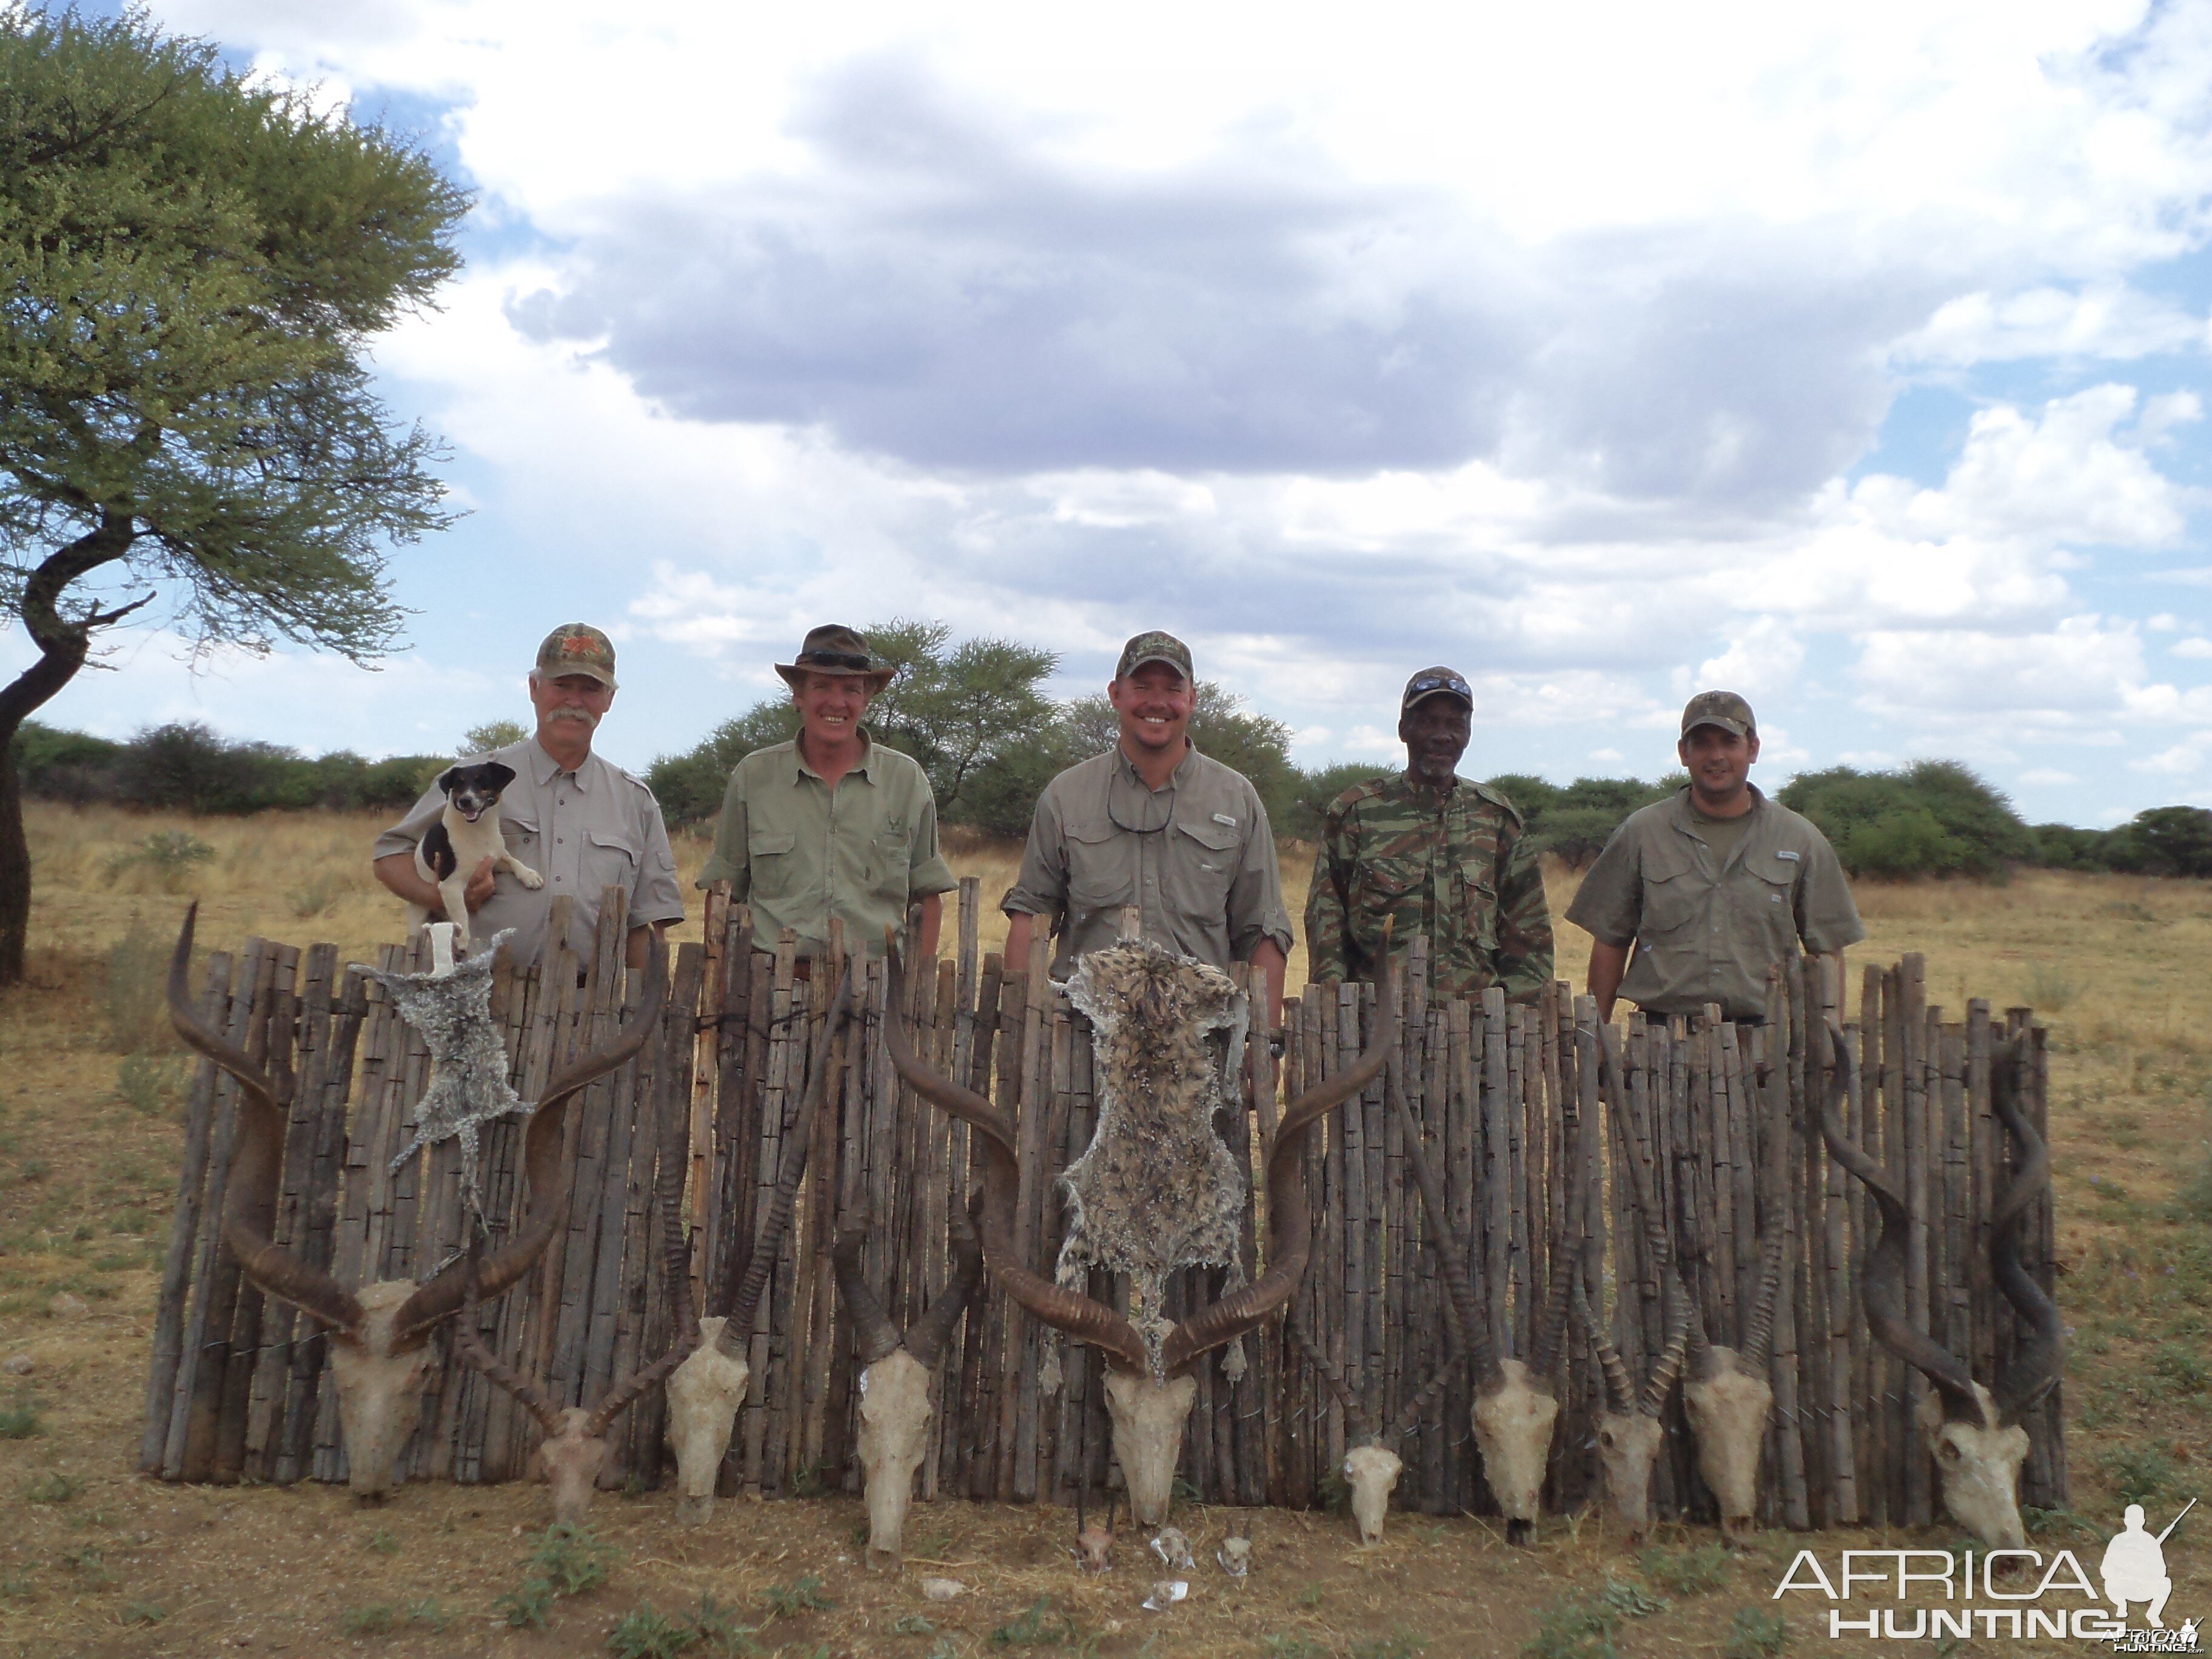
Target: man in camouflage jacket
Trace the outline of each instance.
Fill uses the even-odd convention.
[[[1381,955],[1385,921],[1394,917],[1393,953],[1401,953],[1416,933],[1431,939],[1431,983],[1439,994],[1468,998],[1499,985],[1511,1001],[1532,1001],[1553,972],[1553,939],[1539,862],[1518,811],[1500,792],[1455,775],[1471,734],[1472,692],[1462,676],[1438,666],[1413,675],[1402,696],[1399,734],[1407,745],[1407,771],[1354,786],[1330,805],[1314,870],[1306,916],[1310,979],[1373,980]]]

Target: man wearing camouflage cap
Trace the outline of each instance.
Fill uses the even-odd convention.
[[[615,652],[606,635],[586,623],[557,627],[542,643],[526,684],[537,719],[533,736],[487,753],[461,757],[464,763],[498,762],[516,775],[502,793],[498,807],[502,839],[516,860],[544,878],[544,886],[533,891],[485,859],[471,878],[465,896],[476,939],[513,927],[515,961],[535,963],[547,947],[546,926],[553,898],[573,898],[568,943],[588,959],[605,888],[617,885],[628,892],[629,963],[641,969],[647,957],[647,927],[662,930],[684,915],[672,855],[659,805],[644,781],[592,752],[592,738],[616,696]],[[445,794],[434,784],[400,822],[378,836],[372,853],[378,879],[398,896],[441,915],[441,894],[416,871],[415,847],[444,811]]]
[[[1404,688],[1398,732],[1408,751],[1406,770],[1353,786],[1328,808],[1306,913],[1310,978],[1374,981],[1384,962],[1384,925],[1395,920],[1389,955],[1401,957],[1417,933],[1431,940],[1431,982],[1442,995],[1472,998],[1495,985],[1514,1001],[1533,1001],[1553,971],[1553,939],[1538,859],[1517,811],[1502,793],[1455,773],[1471,738],[1472,689],[1457,672],[1439,665],[1414,674]]]
[[[1058,774],[1039,797],[1018,878],[1002,902],[1010,921],[1006,957],[1016,966],[1026,961],[1035,922],[1042,918],[1060,942],[1050,972],[1064,979],[1079,956],[1116,942],[1123,907],[1139,908],[1143,936],[1225,969],[1233,959],[1249,960],[1266,975],[1265,1023],[1271,1030],[1279,1022],[1284,966],[1291,940],[1272,833],[1257,792],[1243,775],[1197,752],[1186,734],[1197,696],[1188,646],[1170,635],[1154,630],[1135,635],[1123,647],[1108,696],[1120,719],[1116,747]]]
[[[1594,937],[1587,988],[1608,1020],[1617,995],[1626,995],[1648,1016],[1693,1014],[1715,1003],[1733,1020],[1764,1018],[1767,968],[1797,951],[1836,955],[1866,935],[1838,861],[1821,831],[1802,816],[1771,800],[1747,781],[1760,745],[1753,711],[1742,696],[1710,690],[1692,697],[1684,709],[1678,753],[1691,781],[1670,799],[1638,810],[1615,830],[1586,878],[1566,915]]]

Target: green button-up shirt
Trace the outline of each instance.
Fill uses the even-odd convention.
[[[1611,836],[1567,910],[1567,918],[1609,946],[1636,945],[1620,993],[1647,1012],[1691,1014],[1717,1002],[1731,1019],[1764,1015],[1767,969],[1798,951],[1832,953],[1866,937],[1838,858],[1817,826],[1753,788],[1751,822],[1723,863],[1699,834],[1686,785],[1674,798],[1634,812]]]
[[[1401,956],[1416,933],[1431,940],[1431,982],[1442,995],[1467,998],[1498,985],[1514,1000],[1533,1001],[1553,971],[1553,939],[1540,864],[1518,812],[1503,794],[1486,785],[1459,778],[1449,790],[1433,789],[1400,772],[1352,787],[1330,805],[1316,855],[1306,915],[1310,978],[1374,980],[1382,957],[1384,922],[1395,920],[1390,955]]]
[[[700,886],[726,879],[734,900],[752,906],[755,947],[773,951],[786,927],[795,932],[802,956],[824,949],[831,916],[842,921],[847,947],[881,955],[886,926],[903,932],[909,900],[952,890],[958,884],[940,854],[934,799],[926,773],[914,759],[871,739],[861,761],[831,789],[791,740],[757,750],[738,763],[728,785],[714,849],[698,879]]]

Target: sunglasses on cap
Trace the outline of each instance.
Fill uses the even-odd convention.
[[[795,659],[797,664],[804,665],[845,669],[860,672],[872,672],[873,665],[866,656],[859,654],[816,651],[801,653]]]
[[[1438,691],[1450,692],[1473,703],[1472,691],[1468,684],[1459,674],[1424,674],[1409,682],[1404,695],[1404,702],[1408,705],[1419,698]]]

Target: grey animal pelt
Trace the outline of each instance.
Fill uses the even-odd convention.
[[[1230,1267],[1229,1290],[1242,1285],[1238,1223],[1246,1199],[1246,1172],[1212,1125],[1213,1113],[1225,1108],[1241,1129],[1241,1103],[1235,1091],[1249,1020],[1247,1001],[1224,972],[1148,941],[1127,941],[1082,957],[1066,985],[1071,1003],[1092,1021],[1099,1115],[1091,1144],[1060,1179],[1070,1209],[1069,1229],[1056,1266],[1059,1283],[1075,1288],[1092,1266],[1129,1274],[1131,1320],[1147,1346],[1156,1377],[1170,1322],[1164,1316],[1164,1280],[1176,1268],[1201,1265]],[[1240,1369],[1241,1348],[1224,1365],[1233,1376]]]
[[[405,1023],[421,1036],[431,1057],[431,1075],[418,1107],[414,1136],[390,1163],[394,1173],[421,1148],[455,1136],[461,1141],[463,1194],[471,1211],[483,1220],[478,1181],[480,1129],[507,1113],[526,1114],[532,1109],[511,1088],[504,1041],[489,1011],[493,966],[499,948],[514,930],[500,931],[483,952],[458,964],[447,976],[362,969],[387,989]]]

